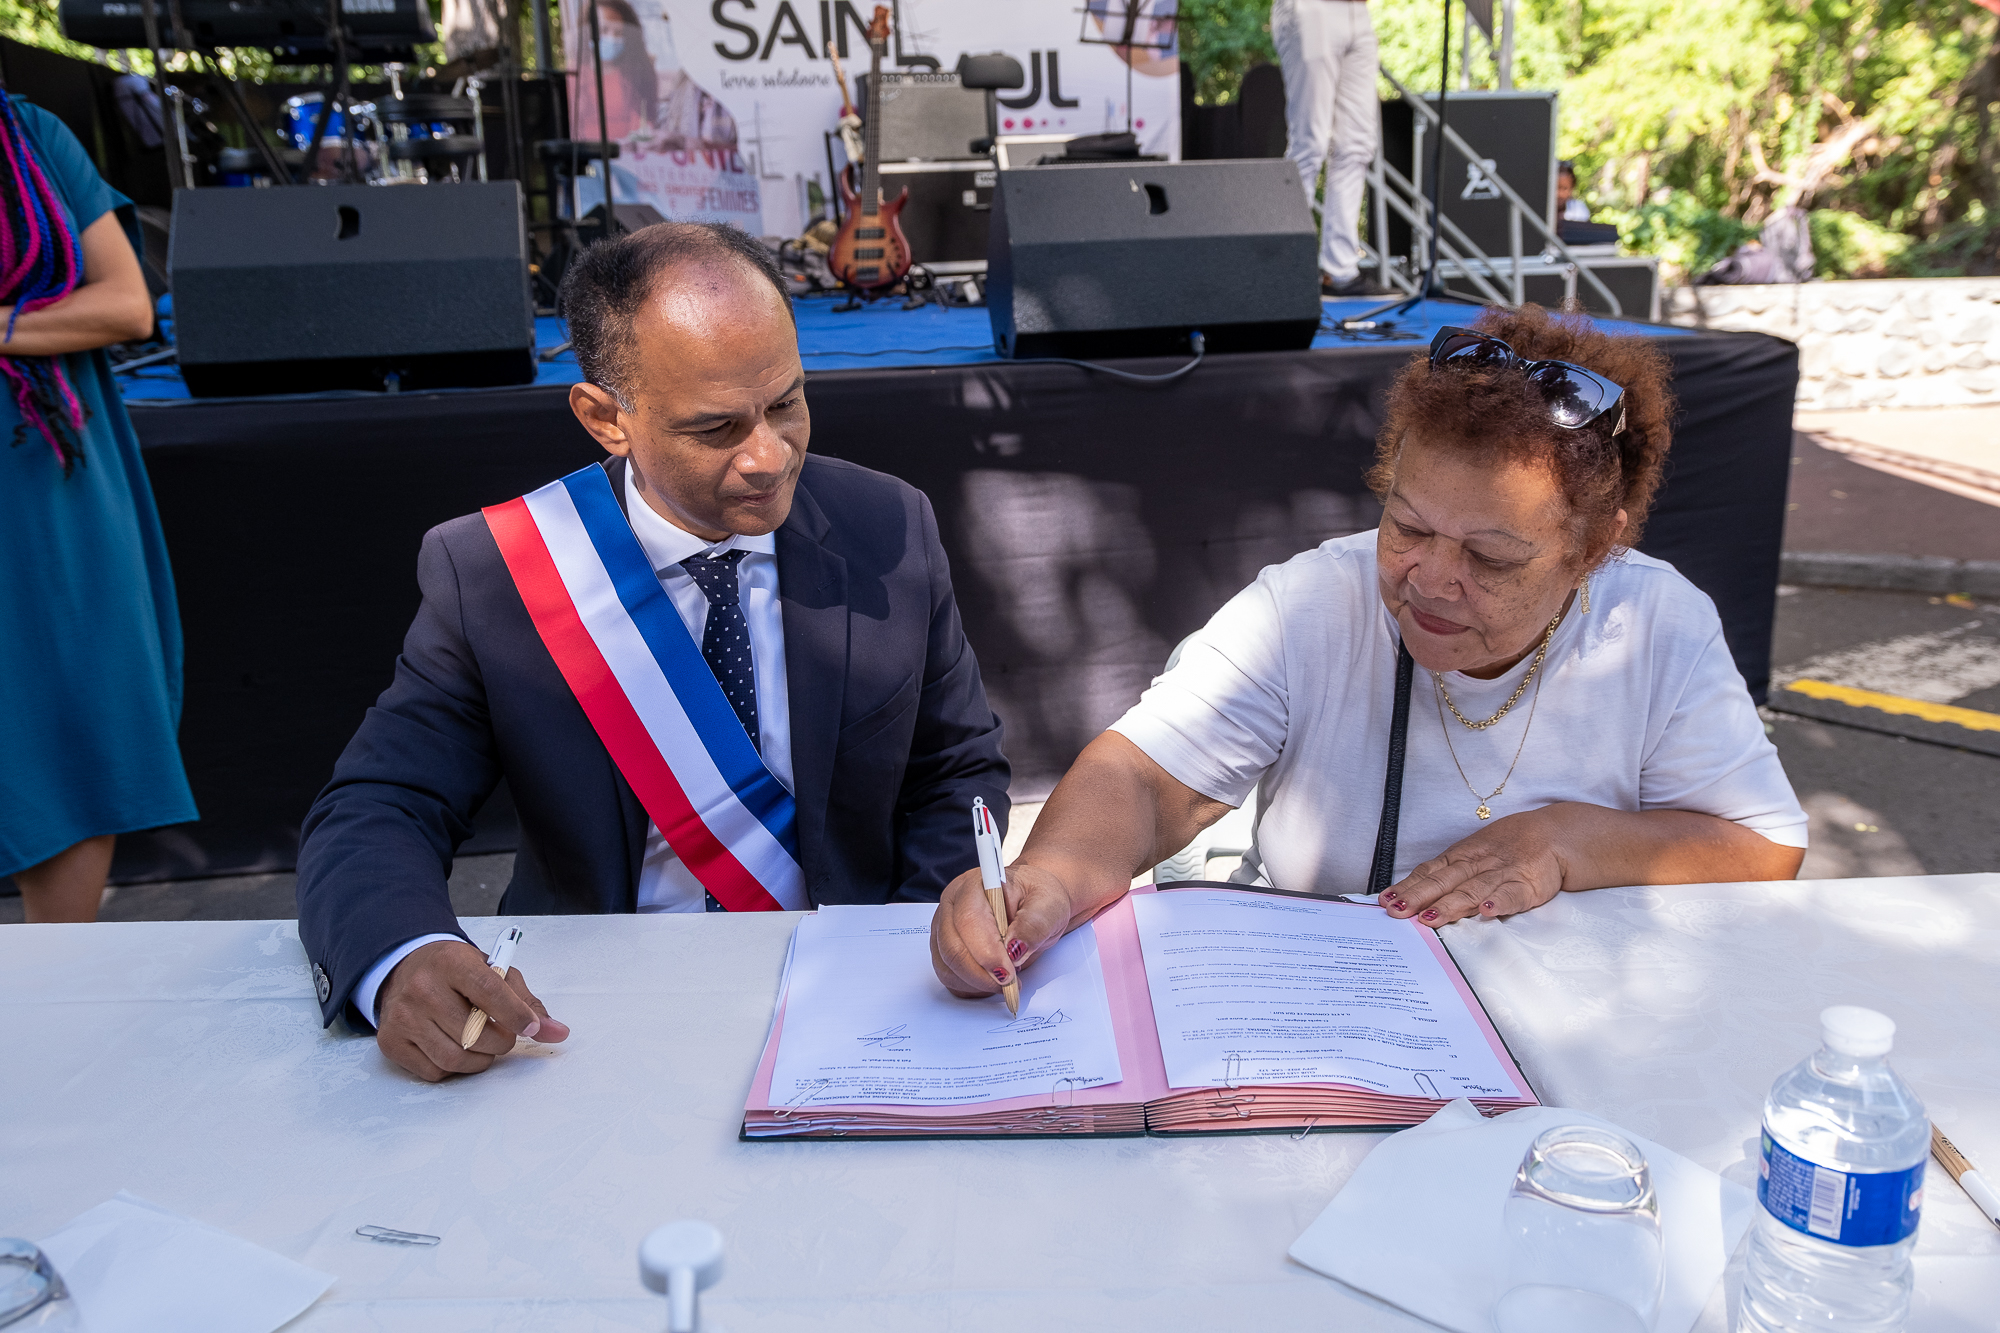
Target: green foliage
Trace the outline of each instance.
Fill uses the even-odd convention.
[[[0,0],[0,35],[17,41],[89,60],[101,62],[103,53],[94,48],[71,42],[62,36],[58,22],[56,0]]]
[[[2000,18],[1971,0],[1519,0],[1515,84],[1560,90],[1560,154],[1578,161],[1580,194],[1633,245],[1662,255],[1671,268],[1696,272],[1757,231],[1774,209],[1798,202],[1812,211],[1825,275],[1994,271],[2000,263],[2000,200]],[[1182,43],[1204,101],[1227,101],[1249,64],[1270,58],[1267,0],[1183,0]],[[1416,91],[1437,87],[1442,5],[1436,0],[1371,0],[1385,68]],[[1493,87],[1493,61],[1482,38],[1474,36],[1471,86]],[[1462,6],[1454,5],[1450,40],[1454,87],[1460,86]]]
[[[1622,246],[1633,253],[1658,255],[1664,265],[1682,273],[1697,273],[1707,269],[1759,234],[1760,228],[1700,203],[1691,194],[1677,192],[1658,202],[1646,202],[1636,207],[1599,209],[1595,219],[1617,225]]]
[[[1814,251],[1816,276],[1835,278],[1909,276],[1904,260],[1913,243],[1908,235],[1888,229],[1851,212],[1822,208],[1809,213],[1809,228]]]
[[[1181,0],[1178,33],[1182,58],[1195,73],[1196,102],[1211,106],[1233,100],[1246,70],[1257,63],[1275,63],[1277,59],[1269,31],[1269,0]]]

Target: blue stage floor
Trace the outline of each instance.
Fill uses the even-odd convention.
[[[963,365],[1001,362],[993,348],[990,320],[986,308],[944,308],[934,305],[906,311],[900,299],[880,301],[857,310],[837,314],[838,297],[816,297],[796,302],[801,352],[808,371]],[[1333,332],[1332,325],[1383,304],[1380,299],[1324,301],[1326,326],[1312,344],[1316,350],[1391,342],[1420,348],[1444,325],[1470,323],[1479,308],[1459,302],[1428,301],[1398,317],[1393,326],[1355,333]],[[120,377],[128,401],[186,399],[190,397],[175,368],[158,365]],[[565,385],[581,379],[574,356],[566,352],[540,364],[536,385]],[[1659,336],[1685,335],[1688,330],[1626,321],[1600,320],[1599,326],[1613,332]],[[560,323],[551,317],[536,320],[538,347],[545,351],[560,345],[564,337]]]

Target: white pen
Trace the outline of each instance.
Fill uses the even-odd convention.
[[[1989,1221],[2000,1227],[2000,1196],[1963,1154],[1932,1124],[1932,1152]]]
[[[1003,948],[1009,926],[1004,890],[1005,881],[1001,863],[1002,843],[990,811],[981,798],[975,797],[972,804],[975,844],[979,860],[983,886],[997,925]],[[1017,971],[1012,980],[1004,984],[1001,992],[1012,1015],[1018,1016],[1019,1000],[1019,980]]]
[[[487,965],[504,980],[511,966],[516,947],[522,936],[522,931],[517,927],[510,927],[502,936],[487,960]],[[469,1049],[482,1033],[489,1017],[483,1010],[475,1008],[469,1016],[462,1033],[461,1049]]]

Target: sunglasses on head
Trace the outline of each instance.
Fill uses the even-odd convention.
[[[1470,369],[1518,369],[1542,395],[1553,423],[1571,431],[1595,426],[1617,414],[1606,438],[1614,437],[1624,431],[1623,388],[1608,379],[1576,364],[1553,360],[1523,360],[1505,340],[1464,328],[1447,326],[1439,331],[1429,348],[1430,365]]]

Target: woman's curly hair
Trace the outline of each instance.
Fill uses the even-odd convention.
[[[1569,430],[1551,423],[1544,399],[1517,370],[1432,369],[1427,356],[1417,356],[1401,372],[1388,393],[1386,420],[1378,436],[1376,460],[1366,479],[1379,498],[1387,498],[1402,445],[1410,437],[1478,459],[1542,464],[1552,471],[1569,505],[1574,536],[1571,560],[1578,568],[1589,568],[1615,548],[1637,543],[1663,474],[1675,404],[1668,386],[1670,367],[1667,357],[1647,339],[1603,333],[1583,315],[1554,313],[1530,303],[1515,311],[1487,308],[1471,327],[1508,343],[1523,360],[1565,360],[1602,375],[1624,388],[1625,431],[1608,443],[1597,430]],[[1621,507],[1628,517],[1620,529],[1615,516]]]

